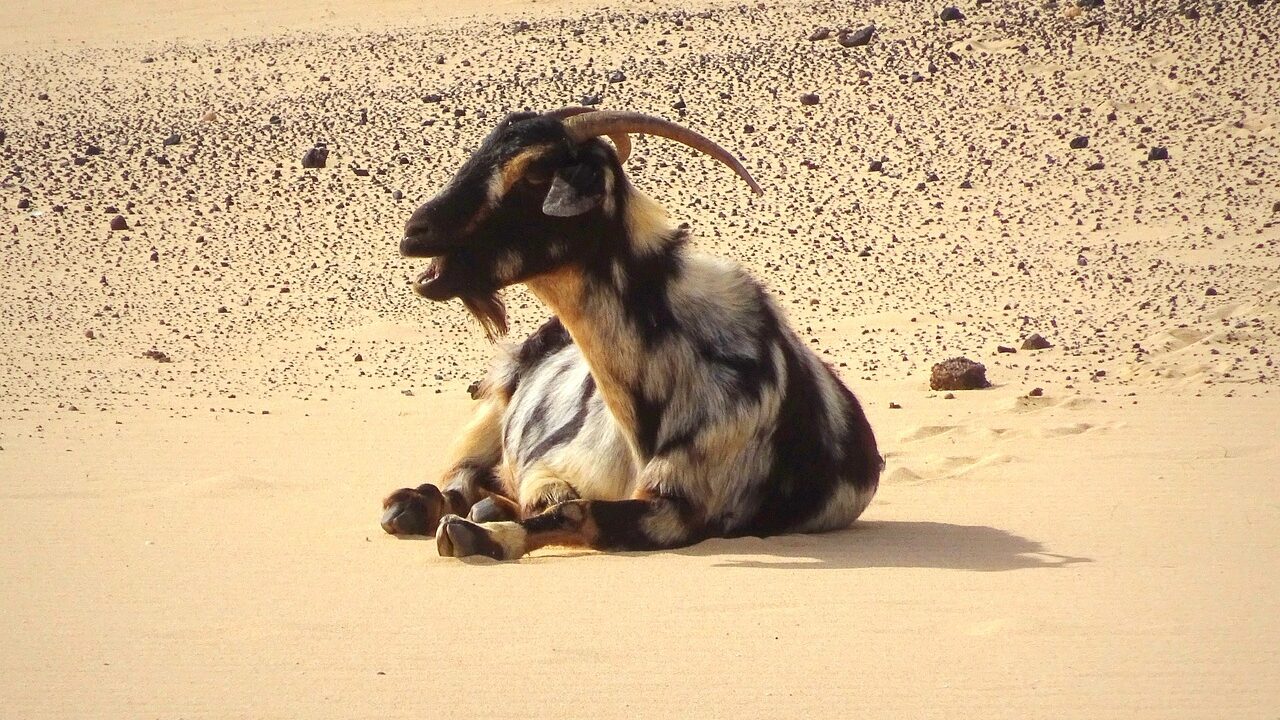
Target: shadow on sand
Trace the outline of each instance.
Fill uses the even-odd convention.
[[[885,567],[949,569],[988,572],[1041,568],[1058,568],[1093,560],[1046,552],[1042,543],[992,527],[931,522],[889,521],[860,521],[848,530],[818,535],[795,535],[764,539],[712,540],[677,552],[692,556],[743,555],[762,555],[760,559],[727,558],[715,567],[764,568],[795,570],[822,569],[851,569]]]

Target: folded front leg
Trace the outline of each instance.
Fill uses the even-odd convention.
[[[687,546],[703,538],[702,522],[686,501],[678,498],[660,497],[617,501],[575,500],[559,504],[542,513],[519,522],[475,523],[454,515],[443,517],[437,532],[437,547],[441,556],[461,557],[479,555],[501,560],[516,559],[531,551],[548,545],[583,546],[599,550],[654,550]]]

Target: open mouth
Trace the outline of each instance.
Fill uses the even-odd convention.
[[[413,290],[420,296],[430,299],[443,299],[444,295],[440,291],[440,280],[446,265],[446,258],[442,256],[431,259],[431,263],[416,277],[413,283]]]

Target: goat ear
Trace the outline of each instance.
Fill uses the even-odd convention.
[[[542,207],[543,211],[546,215],[558,217],[570,217],[583,214],[600,204],[604,195],[604,176],[600,166],[592,164],[574,164],[560,169],[555,175]]]

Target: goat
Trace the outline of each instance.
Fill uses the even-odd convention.
[[[760,284],[732,262],[689,252],[687,231],[673,225],[662,207],[632,186],[623,171],[633,132],[675,139],[728,164],[757,194],[761,189],[735,157],[703,136],[666,120],[628,112],[567,108],[547,114],[517,113],[504,119],[439,194],[412,213],[399,248],[402,256],[434,259],[413,283],[417,295],[438,301],[460,298],[492,338],[507,331],[499,289],[523,282],[555,315],[496,365],[480,387],[478,408],[455,448],[442,482],[397,490],[383,501],[382,527],[390,534],[435,534],[439,555],[514,559],[546,545],[585,546],[602,550],[655,550],[687,546],[707,538],[825,531],[849,526],[873,498],[883,466],[873,432],[856,398],[790,328]]]

